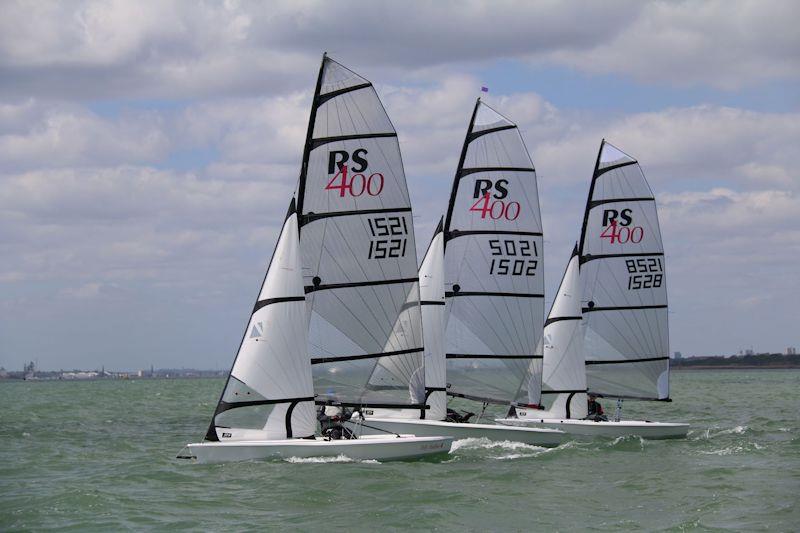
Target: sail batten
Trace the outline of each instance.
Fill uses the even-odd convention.
[[[412,212],[396,132],[371,82],[326,56],[323,60],[314,97],[297,194],[301,223],[300,244],[303,256],[305,294],[307,299],[310,356],[317,401],[344,405],[421,405],[424,393],[421,322]]]
[[[542,231],[535,169],[516,125],[478,99],[472,113],[456,171],[443,227],[446,311],[445,342],[448,394],[492,403],[529,402],[531,397],[538,397],[541,375],[541,335],[544,318],[544,291],[542,279]]]
[[[584,342],[588,390],[603,396],[633,398],[666,399],[669,395],[668,326],[665,259],[654,195],[636,159],[603,140],[598,154],[584,216],[579,247],[585,333]]]

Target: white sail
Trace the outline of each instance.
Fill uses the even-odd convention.
[[[425,393],[429,409],[425,414],[425,418],[433,420],[444,420],[446,416],[446,365],[444,339],[445,323],[444,247],[443,222],[441,220],[426,253],[419,270],[424,344],[425,370]]]
[[[669,396],[668,322],[664,253],[654,197],[637,161],[603,140],[592,180],[583,223],[580,247],[580,272],[584,305],[586,369],[589,391],[611,397],[667,400]]]
[[[515,124],[478,100],[468,130],[454,181],[445,222],[445,283],[447,302],[446,346],[448,393],[483,401],[502,403],[517,401],[527,404],[530,397],[538,397],[541,378],[541,338],[544,319],[542,265],[542,230],[535,170],[522,138]]]
[[[563,277],[544,327],[544,353],[542,382],[542,396],[553,400],[547,418],[583,418],[587,416],[586,380],[585,361],[583,350],[583,330],[581,326],[582,312],[578,249],[576,245]]]
[[[300,236],[309,319],[309,347],[317,401],[357,406],[422,408],[423,352],[417,267],[411,208],[396,133],[371,83],[331,59],[324,56],[314,98],[297,194],[301,225]]]
[[[207,440],[268,440],[310,436],[315,433],[316,423],[310,365],[307,354],[307,328],[305,300],[298,236],[298,220],[293,200],[243,339],[207,435]]]

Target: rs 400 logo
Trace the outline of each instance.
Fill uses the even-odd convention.
[[[520,213],[520,206],[519,202],[513,201],[505,201],[508,194],[508,179],[499,179],[494,181],[487,179],[477,179],[474,184],[473,199],[477,199],[468,211],[472,212],[476,212],[480,213],[480,218],[485,219],[488,217],[493,220],[505,219],[511,221],[516,220]]]
[[[378,172],[369,174],[366,172],[369,164],[367,158],[368,151],[362,147],[350,153],[344,150],[336,150],[329,152],[328,167],[328,174],[331,178],[324,189],[338,191],[338,196],[343,198],[347,196],[356,197],[366,194],[370,196],[379,196],[384,186],[384,175]],[[349,160],[353,162],[352,169],[347,168]]]
[[[610,244],[640,243],[644,236],[644,229],[640,226],[633,226],[633,217],[631,209],[626,208],[621,210],[613,209],[605,209],[603,215],[602,226],[604,229],[600,235],[601,239],[609,239]]]

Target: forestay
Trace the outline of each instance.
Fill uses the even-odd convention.
[[[310,436],[315,433],[316,423],[311,372],[306,349],[307,338],[305,301],[298,236],[298,222],[293,200],[233,366],[206,436],[206,440],[268,440]]]
[[[448,393],[483,401],[502,403],[517,402],[525,404],[538,397],[541,378],[541,340],[543,323],[542,230],[535,170],[522,138],[515,124],[478,100],[470,122],[454,181],[445,222],[445,284],[447,299],[446,349]]]
[[[309,348],[318,403],[335,403],[354,406],[422,407],[424,395],[423,359],[417,266],[411,208],[396,133],[371,83],[328,57],[323,58],[312,107],[297,195],[301,220],[300,240],[309,320]]]
[[[580,248],[580,270],[584,303],[586,368],[589,391],[606,396],[664,400],[669,397],[668,324],[664,253],[654,197],[637,161],[604,140],[601,145],[591,185],[583,223]]]

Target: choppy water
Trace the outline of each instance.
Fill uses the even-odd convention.
[[[688,439],[677,441],[644,441],[634,438],[588,443],[569,442],[555,449],[473,440],[457,442],[451,455],[440,461],[405,463],[349,462],[347,458],[199,466],[173,459],[184,443],[201,439],[223,382],[215,380],[159,380],[76,382],[0,383],[0,530],[59,528],[81,530],[155,529],[264,530],[317,528],[368,531],[380,529],[499,530],[672,530],[730,528],[742,530],[800,530],[800,371],[673,372],[673,404],[626,402],[624,414],[659,420],[688,421],[693,425]]]

